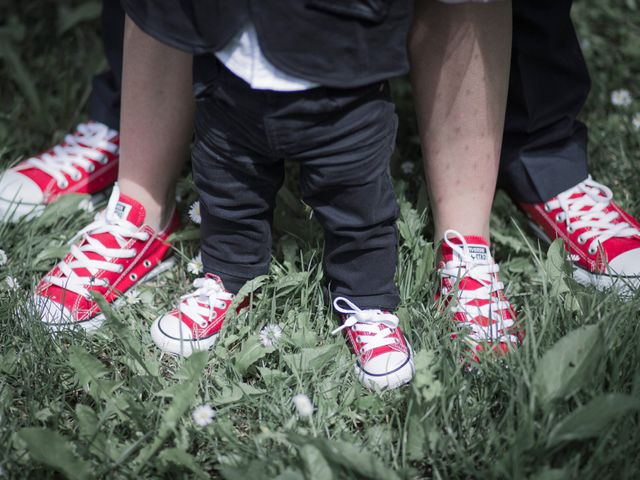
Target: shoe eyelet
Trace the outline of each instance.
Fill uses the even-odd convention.
[[[569,224],[567,227],[567,232],[571,234],[575,232],[575,227],[574,229],[573,225]]]
[[[555,218],[556,223],[561,223],[564,219],[562,213],[558,213]]]
[[[107,156],[104,156],[99,159],[98,160],[99,163],[103,165],[105,165],[107,164],[109,160]]]
[[[595,248],[589,247],[588,252],[591,255],[595,255],[597,251],[597,249]]]
[[[362,343],[362,337],[358,335],[357,337],[356,335],[356,342],[361,343]]]
[[[149,268],[151,265],[151,261],[147,259],[146,261],[145,259],[143,263],[144,267]]]
[[[544,207],[545,212],[550,212],[551,210],[550,204],[546,203],[545,202]]]
[[[131,273],[129,277],[131,281],[136,281],[138,278],[137,274],[133,273]]]
[[[66,179],[61,182],[58,182],[57,185],[59,188],[63,189],[68,187],[68,181]]]
[[[82,176],[83,175],[79,172],[76,172],[72,174],[71,177],[74,181],[78,181],[81,180]]]
[[[85,169],[87,173],[93,173],[95,170],[95,165],[92,163]]]
[[[124,267],[123,265],[119,265],[119,267],[117,271],[117,273],[122,273],[123,269],[124,271]]]
[[[582,235],[579,235],[577,238],[577,242],[582,245],[583,244],[584,244],[586,240],[584,239]]]

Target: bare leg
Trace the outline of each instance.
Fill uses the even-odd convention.
[[[448,5],[432,0],[416,1],[414,22],[410,38],[410,55],[412,66],[412,77],[427,180],[435,224],[435,239],[440,240],[447,229],[455,229],[463,235],[481,235],[489,239],[489,218],[495,189],[500,156],[508,84],[511,42],[511,1],[501,1],[486,4],[474,3]]]
[[[121,122],[121,144],[118,182],[122,193],[135,199],[143,204],[146,210],[146,223],[155,228],[160,228],[168,222],[175,207],[175,186],[181,169],[188,157],[193,128],[194,107],[192,93],[192,56],[162,44],[143,32],[127,17],[125,27]]]

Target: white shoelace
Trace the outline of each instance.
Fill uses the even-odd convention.
[[[336,297],[333,303],[336,310],[341,313],[349,315],[342,325],[331,332],[334,336],[343,330],[350,328],[358,334],[357,341],[363,345],[362,351],[367,352],[378,347],[384,346],[396,343],[396,338],[391,336],[399,325],[399,320],[397,316],[374,309],[362,310],[349,300],[343,297]],[[340,306],[341,301],[346,304],[347,308]],[[380,324],[387,328],[381,329]]]
[[[204,277],[194,280],[193,285],[196,290],[181,297],[179,305],[179,311],[192,319],[202,328],[206,328],[213,318],[214,311],[214,307],[225,308],[226,304],[225,300],[233,300],[234,295],[223,288],[215,279]],[[203,318],[207,318],[206,322]]]
[[[119,147],[109,140],[115,133],[106,126],[100,123],[79,123],[76,133],[65,135],[64,144],[54,146],[50,151],[29,159],[25,163],[25,168],[31,167],[39,169],[52,177],[60,188],[66,188],[69,184],[64,174],[68,175],[74,180],[79,180],[81,176],[80,168],[91,174],[95,169],[95,162],[105,164],[108,159],[98,148],[115,154]]]
[[[73,238],[70,253],[74,260],[59,262],[58,266],[63,275],[61,277],[45,276],[45,281],[88,298],[90,298],[89,288],[97,286],[110,287],[107,278],[95,278],[99,271],[118,272],[123,271],[123,265],[112,263],[114,259],[135,257],[138,252],[134,249],[123,248],[132,238],[144,241],[149,240],[149,234],[140,230],[137,226],[123,219],[118,218],[114,213],[115,207],[119,200],[118,188],[116,184],[106,210],[97,214],[94,221],[82,230]],[[106,232],[115,238],[120,248],[108,248],[93,236]],[[91,276],[81,276],[76,273],[76,269],[86,269]],[[89,252],[97,253],[101,259],[92,259],[87,256]]]
[[[454,254],[452,260],[447,261],[439,271],[440,277],[449,277],[454,285],[458,285],[461,279],[468,278],[478,281],[483,286],[474,290],[466,289],[458,289],[455,295],[457,301],[453,310],[471,318],[482,316],[495,321],[489,327],[484,327],[473,322],[465,322],[465,326],[471,329],[470,337],[475,340],[484,341],[490,340],[494,341],[517,342],[517,336],[505,334],[505,330],[514,325],[513,319],[503,319],[501,312],[511,308],[509,301],[499,300],[493,296],[504,289],[504,284],[496,279],[496,275],[499,271],[499,266],[494,262],[486,264],[477,262],[469,252],[468,244],[462,235],[454,230],[447,230],[444,235],[444,242],[458,255]],[[490,302],[483,305],[468,305],[469,301],[482,300]],[[460,244],[453,243],[449,237],[454,237],[459,240]],[[444,288],[440,291],[444,295],[451,293]]]
[[[551,211],[561,207],[562,211],[556,217],[556,222],[567,222],[567,232],[571,233],[582,228],[588,229],[580,234],[577,239],[578,243],[583,244],[588,240],[592,239],[587,251],[592,255],[596,253],[599,246],[609,239],[616,237],[630,237],[636,235],[640,235],[640,231],[625,221],[614,223],[620,216],[617,211],[603,212],[611,203],[613,196],[612,191],[607,187],[595,181],[589,176],[586,180],[560,194],[553,199],[545,203],[545,210]],[[576,194],[583,194],[575,198],[570,198]]]

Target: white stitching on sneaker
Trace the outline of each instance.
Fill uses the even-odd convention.
[[[123,266],[112,262],[113,259],[122,258],[133,258],[136,254],[136,250],[123,248],[131,238],[145,241],[149,239],[149,233],[142,231],[135,225],[114,215],[115,207],[119,199],[119,191],[116,185],[106,210],[96,215],[95,220],[76,235],[71,242],[81,241],[71,246],[70,253],[73,259],[67,261],[63,260],[57,264],[63,276],[45,276],[44,281],[89,298],[90,294],[87,287],[96,286],[109,287],[108,280],[96,277],[100,270],[112,272],[121,272]],[[102,233],[107,233],[114,237],[121,248],[108,248],[93,236]],[[76,269],[86,269],[91,276],[81,276],[76,273]],[[98,254],[102,259],[92,259],[87,256],[89,252]]]
[[[72,179],[77,180],[82,176],[78,167],[89,173],[95,168],[93,161],[104,163],[104,154],[97,149],[101,149],[113,153],[117,152],[118,146],[109,140],[116,133],[101,123],[93,122],[79,124],[75,133],[66,135],[62,144],[54,146],[51,150],[40,155],[26,160],[22,168],[36,168],[51,176],[60,188],[65,188],[69,185],[64,175],[68,174]]]
[[[474,340],[481,341],[505,342],[516,343],[518,340],[516,336],[505,332],[515,323],[513,319],[504,319],[500,311],[511,309],[510,302],[502,300],[497,300],[494,294],[504,290],[504,284],[496,279],[496,275],[499,271],[499,266],[495,262],[487,263],[478,263],[468,251],[468,244],[463,236],[455,230],[447,230],[444,234],[444,241],[455,253],[452,260],[446,262],[444,266],[439,271],[440,277],[453,279],[454,285],[459,285],[460,280],[466,277],[475,280],[484,286],[474,289],[458,289],[454,296],[457,301],[452,311],[462,313],[470,319],[481,316],[494,320],[489,327],[485,327],[472,322],[464,322],[464,327],[471,330],[469,337]],[[490,302],[484,305],[468,305],[469,301],[484,300]],[[460,244],[453,243],[449,237],[455,237],[459,240]],[[442,294],[446,295],[452,293],[443,289]]]
[[[399,322],[398,317],[390,313],[385,313],[380,310],[369,309],[367,310],[362,310],[349,300],[343,297],[336,297],[333,303],[335,309],[339,312],[349,316],[342,325],[331,332],[334,335],[347,328],[351,328],[358,333],[366,333],[366,335],[361,335],[359,342],[363,344],[362,351],[367,352],[375,348],[397,343],[395,337],[390,337],[398,326]],[[344,302],[348,308],[341,307],[339,302]],[[379,329],[381,324],[388,328]]]
[[[595,181],[589,176],[586,180],[571,188],[561,193],[556,197],[545,204],[551,211],[561,207],[566,219],[567,229],[570,233],[582,228],[588,229],[580,234],[584,244],[589,238],[593,239],[589,244],[588,251],[593,255],[602,243],[612,238],[632,237],[640,234],[639,230],[624,220],[614,223],[621,216],[617,211],[604,212],[611,204],[613,193],[608,187]],[[580,195],[575,198],[570,198],[576,194]]]
[[[227,306],[225,300],[233,300],[234,295],[226,290],[215,279],[203,277],[194,280],[193,285],[196,290],[181,297],[179,305],[179,311],[193,320],[203,329],[210,323],[215,312],[213,307],[224,308]],[[207,318],[205,322],[202,317]]]

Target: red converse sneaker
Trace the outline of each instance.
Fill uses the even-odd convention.
[[[482,351],[486,345],[498,354],[506,353],[513,347],[518,345],[523,338],[523,332],[518,328],[516,315],[503,290],[504,286],[499,280],[499,267],[492,258],[488,242],[481,236],[463,236],[456,231],[447,230],[441,248],[441,257],[438,270],[441,279],[440,290],[436,295],[436,299],[442,298],[447,306],[451,305],[453,309],[453,318],[460,332],[451,333],[451,338],[464,340],[475,352]],[[474,360],[479,361],[477,356],[474,352]]]
[[[398,326],[399,322],[398,317],[391,313],[373,309],[362,310],[345,297],[336,297],[333,303],[335,310],[342,314],[341,318],[343,323],[340,327],[334,330],[332,335],[344,330],[357,359],[355,366],[359,381],[368,388],[396,388],[410,381],[415,373],[412,350],[402,332]],[[342,307],[341,303],[346,304],[347,308]]]
[[[75,133],[67,135],[62,143],[35,157],[30,158],[7,170],[0,177],[0,219],[15,221],[25,217],[30,218],[39,215],[47,205],[62,195],[71,193],[84,194],[95,194],[108,188],[116,181],[117,175],[119,140],[118,132],[98,122],[80,123]]]
[[[194,291],[182,297],[178,306],[168,313],[156,319],[151,328],[151,336],[157,346],[162,350],[166,352],[187,357],[195,351],[208,349],[214,345],[234,296],[226,290],[220,278],[208,273],[204,278],[198,278],[193,283]]]
[[[95,330],[105,320],[97,304],[91,297],[91,292],[102,294],[107,302],[117,305],[122,295],[139,284],[156,276],[171,267],[174,259],[168,258],[171,250],[166,238],[180,226],[177,212],[164,231],[157,232],[143,223],[145,218],[145,208],[133,199],[120,194],[116,185],[106,210],[96,215],[95,221],[79,232],[76,237],[79,241],[71,246],[70,253],[41,281],[36,290],[35,299],[42,320],[54,330],[79,326],[87,330]]]
[[[614,286],[623,294],[628,294],[640,287],[640,223],[612,201],[613,195],[611,189],[589,178],[544,203],[519,205],[530,217],[530,224],[535,234],[548,243],[557,238],[562,238],[566,249],[574,266],[574,278],[581,283],[590,284],[602,289]]]

